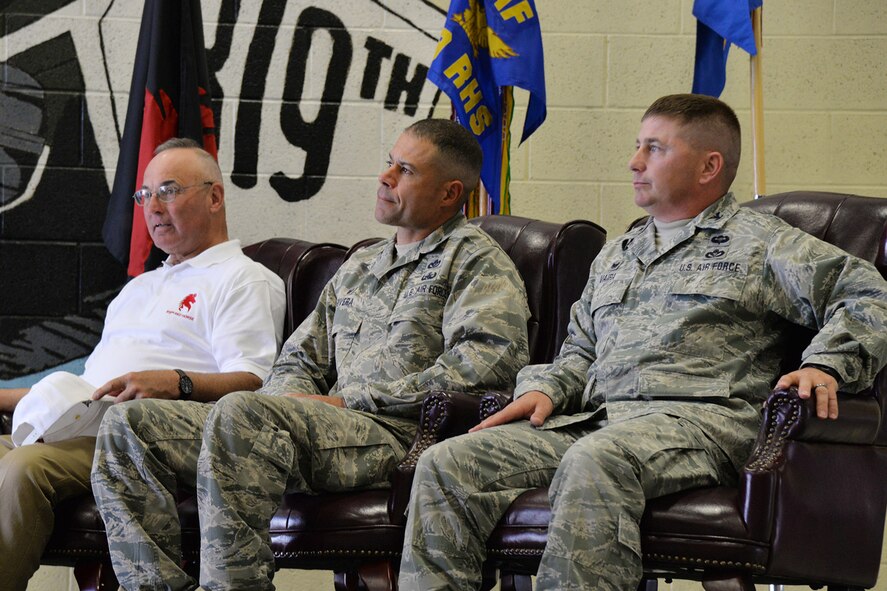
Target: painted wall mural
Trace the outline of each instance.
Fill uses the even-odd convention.
[[[449,103],[425,77],[445,15],[442,2],[425,0],[203,0],[203,21],[231,233],[246,243],[275,235],[348,243],[382,231],[374,224],[370,197],[375,195],[375,177],[397,132],[417,118],[449,115]],[[124,271],[102,246],[101,229],[115,168],[141,14],[141,3],[128,0],[0,0],[0,255],[0,380],[28,374],[89,354],[100,333],[105,307],[124,281]]]

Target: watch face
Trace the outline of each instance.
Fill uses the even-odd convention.
[[[176,372],[178,373],[180,378],[179,383],[180,397],[184,399],[190,398],[193,391],[193,383],[189,376],[183,371],[177,369]]]

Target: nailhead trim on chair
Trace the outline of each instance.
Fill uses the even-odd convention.
[[[424,433],[417,445],[413,446],[405,458],[400,462],[400,466],[414,469],[420,455],[427,449],[437,442],[437,438],[441,425],[448,416],[446,410],[450,407],[435,397],[431,397],[427,403],[431,407],[435,408],[438,412],[425,412],[423,417],[422,432]],[[441,408],[445,410],[438,410]]]
[[[675,562],[695,566],[708,567],[739,568],[750,569],[762,573],[766,570],[766,566],[762,564],[754,563],[694,558],[689,557],[654,553],[644,553],[644,557],[652,561],[667,562]],[[541,557],[542,553],[540,550],[520,549],[490,549],[488,554],[498,556]]]
[[[527,549],[488,549],[488,554],[492,555],[503,556],[539,557],[543,556],[541,550]]]
[[[771,400],[766,439],[762,444],[757,445],[750,461],[746,464],[745,469],[750,472],[761,472],[773,470],[781,460],[785,443],[791,429],[798,421],[801,411],[801,401],[797,398],[786,395],[775,400]],[[781,407],[786,405],[790,408],[790,413],[784,420],[782,427],[777,434],[780,423],[779,417],[783,415]]]
[[[349,549],[345,550],[300,551],[292,552],[274,552],[275,558],[299,558],[322,557],[338,556],[349,557],[357,556],[382,558],[398,558],[402,554],[376,550],[358,550]]]
[[[480,404],[479,415],[482,421],[503,408],[495,401],[491,399],[482,399]]]
[[[653,561],[663,561],[684,563],[696,566],[714,567],[737,568],[751,569],[756,571],[762,573],[766,570],[766,566],[758,563],[739,562],[723,560],[719,560],[703,559],[653,553],[644,553],[644,557]]]
[[[85,556],[95,558],[103,558],[109,555],[108,554],[94,549],[68,549],[62,550],[48,549],[46,556],[68,556],[81,557]]]
[[[650,560],[674,562],[689,564],[700,566],[735,567],[740,567],[757,571],[763,573],[766,569],[766,565],[755,563],[705,559],[655,553],[648,553],[644,552],[644,557]],[[542,551],[537,549],[489,549],[488,554],[497,556],[542,557]]]

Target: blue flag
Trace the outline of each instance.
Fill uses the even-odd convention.
[[[697,31],[696,56],[692,92],[719,97],[725,85],[726,79],[726,66],[730,45],[735,44],[753,56],[757,53],[750,15],[752,11],[761,6],[763,0],[694,0],[693,13],[698,20]]]
[[[521,142],[530,136],[542,123],[546,116],[545,86],[541,32],[534,0],[451,0],[445,26],[427,77],[451,99],[460,123],[475,134],[484,152],[481,178],[489,194],[491,213],[509,213],[509,163],[510,125],[513,107],[512,87],[517,86],[531,92]]]

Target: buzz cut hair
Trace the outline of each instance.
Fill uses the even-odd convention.
[[[725,189],[731,185],[737,173],[741,151],[741,130],[739,120],[731,107],[717,98],[698,94],[674,94],[661,97],[653,102],[643,115],[642,121],[652,117],[663,117],[677,121],[687,133],[685,139],[696,149],[717,151],[723,156]]]
[[[433,118],[418,121],[407,127],[404,132],[429,142],[437,148],[438,158],[443,173],[461,181],[464,187],[463,203],[478,185],[483,159],[483,153],[479,143],[473,134],[457,122],[445,119]]]

